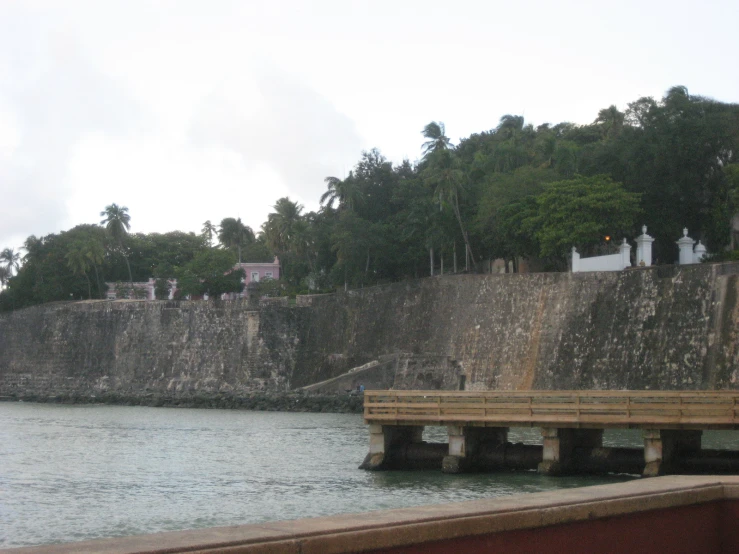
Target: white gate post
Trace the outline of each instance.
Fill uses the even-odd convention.
[[[631,246],[628,242],[626,238],[624,238],[622,243],[619,248],[621,254],[622,264],[624,269],[631,266],[630,254]]]
[[[576,247],[572,246],[572,271],[573,273],[581,271],[580,270],[580,254],[576,252]]]
[[[648,267],[652,265],[652,243],[656,240],[647,234],[647,228],[645,224],[642,228],[642,235],[635,239],[637,244],[636,265],[641,266]]]
[[[705,246],[704,247],[699,239],[698,243],[694,249],[694,263],[700,263],[707,254],[707,250]]]
[[[693,252],[693,248],[695,241],[688,236],[688,228],[683,228],[683,237],[676,242],[679,247],[679,265],[687,265],[695,263]]]

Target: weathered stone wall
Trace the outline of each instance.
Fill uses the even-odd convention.
[[[258,311],[248,309],[243,302],[176,302],[97,301],[56,304],[31,308],[0,316],[0,396],[26,390],[54,393],[116,391],[127,394],[150,392],[189,393],[194,391],[237,393],[258,390],[287,390],[294,365],[300,312],[280,307],[266,306]]]
[[[337,374],[383,354],[398,352],[445,355],[459,363],[468,389],[689,389],[736,388],[739,375],[739,316],[737,264],[705,265],[638,268],[620,273],[575,273],[438,277],[313,299],[306,344],[300,350],[295,384],[305,384]]]
[[[418,355],[417,360],[449,359],[448,364],[431,363],[433,372],[410,364],[397,385],[404,387],[422,377],[430,386],[454,389],[463,375],[466,389],[736,389],[739,375],[739,264],[645,268],[616,273],[445,276],[312,298],[293,307],[265,304],[256,308],[240,302],[83,302],[48,305],[0,315],[0,397],[28,390],[44,393],[117,391],[128,394],[157,392],[190,394],[194,391],[237,395],[255,391],[282,391],[326,380],[384,355],[407,353]]]

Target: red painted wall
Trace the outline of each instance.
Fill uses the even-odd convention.
[[[723,501],[692,506],[646,512],[635,514],[535,529],[506,532],[477,537],[422,544],[409,547],[374,551],[378,554],[529,554],[533,553],[560,554],[690,554],[739,553],[739,501]]]

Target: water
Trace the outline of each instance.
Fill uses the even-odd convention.
[[[367,431],[360,415],[288,413],[103,406],[71,406],[22,403],[0,403],[0,547],[34,545],[176,530],[272,521],[475,499],[625,480],[625,476],[547,478],[531,472],[461,475],[446,475],[436,471],[368,473],[357,469],[367,452]],[[606,433],[607,446],[640,446],[639,432]],[[514,442],[541,443],[537,429],[512,429],[509,439]],[[446,441],[444,429],[428,428],[426,440]],[[735,444],[739,444],[739,435],[733,434]]]

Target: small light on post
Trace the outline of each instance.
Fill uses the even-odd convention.
[[[605,241],[608,242],[609,242],[611,237],[608,235],[605,236]]]

